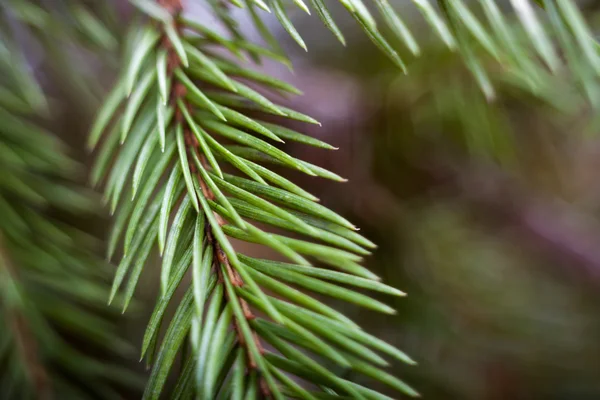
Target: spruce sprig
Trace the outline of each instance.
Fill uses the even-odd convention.
[[[402,393],[417,397],[416,391],[383,370],[388,363],[379,353],[413,364],[404,353],[361,330],[353,321],[308,293],[322,294],[385,313],[394,313],[390,307],[355,289],[368,289],[396,296],[404,294],[386,285],[359,263],[375,246],[346,219],[318,203],[318,199],[271,169],[273,163],[308,175],[341,181],[342,177],[287,154],[279,145],[287,140],[332,150],[330,145],[285,127],[286,118],[314,124],[315,119],[275,103],[266,93],[296,94],[297,90],[286,83],[247,68],[246,57],[258,62],[265,57],[290,66],[289,61],[261,18],[271,12],[300,47],[309,48],[288,15],[288,4],[281,0],[207,1],[215,15],[229,31],[225,37],[202,23],[183,16],[183,6],[179,0],[131,0],[146,17],[141,24],[134,24],[126,41],[127,54],[122,72],[100,111],[90,134],[90,148],[99,148],[93,178],[95,185],[104,182],[105,198],[116,215],[108,253],[112,258],[121,243],[122,253],[110,298],[124,285],[125,309],[154,247],[162,254],[161,294],[143,340],[142,355],[153,368],[144,398],[159,398],[178,353],[186,360],[173,393],[176,398],[195,394],[199,398],[336,398],[381,399],[387,396],[332,373],[333,366],[378,380]],[[458,51],[489,101],[496,96],[486,69],[499,67],[535,95],[543,98],[545,77],[567,71],[585,87],[590,103],[596,105],[597,44],[573,1],[543,2],[547,23],[529,0],[511,0],[514,16],[508,18],[492,0],[481,0],[472,5],[459,0],[431,3],[426,0],[412,0],[429,26],[451,51]],[[405,73],[405,60],[386,39],[369,5],[361,0],[339,0],[366,34]],[[414,55],[420,54],[420,46],[401,16],[386,0],[372,1],[391,33]],[[346,42],[326,2],[294,0],[292,4],[308,14],[313,9],[339,41]],[[268,47],[248,42],[230,11],[231,7],[246,8]],[[267,246],[290,263],[253,258],[236,250],[231,239]],[[158,335],[167,309],[186,273],[193,278],[161,342]],[[183,351],[189,336],[191,351]],[[514,40],[523,33],[527,40]]]
[[[289,140],[331,150],[330,145],[268,120],[293,119],[316,124],[314,119],[276,104],[262,92],[295,93],[295,87],[246,68],[235,57],[250,50],[255,55],[278,58],[266,49],[239,39],[221,37],[203,25],[183,17],[179,1],[134,2],[148,19],[130,32],[124,69],[98,115],[90,137],[90,148],[98,148],[98,162],[93,174],[96,185],[104,180],[105,198],[116,215],[108,253],[113,258],[120,242],[123,252],[113,286],[112,297],[124,286],[125,309],[154,247],[162,254],[160,296],[143,339],[142,355],[153,368],[144,398],[158,399],[179,352],[187,361],[174,392],[175,397],[193,393],[199,398],[303,398],[342,397],[382,399],[388,397],[330,372],[333,365],[367,376],[413,397],[418,393],[383,369],[389,364],[378,352],[411,364],[412,360],[399,350],[366,333],[350,319],[308,293],[322,294],[384,313],[394,313],[394,309],[356,290],[366,289],[400,297],[403,293],[380,282],[378,278],[359,263],[375,246],[348,220],[318,203],[317,198],[269,168],[257,156],[309,175],[340,180],[336,175],[286,154],[278,145]],[[254,258],[237,251],[231,238],[267,246],[291,262],[285,263]],[[178,300],[173,295],[187,273],[193,278],[171,321],[161,342],[159,333],[168,305]],[[309,391],[307,383],[322,389],[322,393]],[[191,351],[182,350],[190,339]]]

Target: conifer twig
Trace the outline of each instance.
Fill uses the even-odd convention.
[[[214,200],[215,196],[202,177],[198,172],[193,158],[198,157],[206,171],[212,169],[206,161],[205,156],[198,151],[199,143],[177,105],[180,100],[187,109],[192,110],[189,102],[185,97],[187,90],[183,84],[179,82],[173,72],[181,65],[181,61],[167,35],[163,34],[161,44],[168,52],[168,72],[174,82],[170,99],[175,111],[175,122],[183,125],[183,131],[191,174],[197,179],[202,193],[206,199]],[[205,231],[209,246],[214,253],[213,262],[217,264],[213,269],[219,277],[219,281],[223,282],[222,272],[219,264],[224,266],[230,281],[234,287],[244,287],[244,280],[237,271],[232,268],[227,256],[218,242],[214,239],[210,222],[206,222]],[[160,0],[159,4],[172,15],[174,21],[178,21],[183,8],[180,0]],[[239,327],[239,321],[234,321],[234,328],[237,334],[238,343],[246,347],[245,351],[249,367],[260,372],[256,361],[249,350]],[[249,321],[256,318],[247,301],[240,297],[239,301],[242,308],[244,317]],[[262,395],[266,398],[270,398],[271,394],[267,382],[261,377],[259,381],[259,385]],[[263,353],[264,348],[256,332],[252,330],[256,347]],[[216,220],[220,225],[224,225],[225,221],[217,212],[213,211]],[[181,34],[181,26],[177,25],[176,30]],[[229,296],[225,292],[224,297],[229,301]]]

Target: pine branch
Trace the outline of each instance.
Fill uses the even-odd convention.
[[[332,374],[329,364],[355,370],[410,396],[418,395],[407,385],[382,370],[388,363],[371,348],[413,364],[405,354],[364,332],[341,313],[296,288],[327,295],[385,313],[395,313],[392,308],[345,286],[365,288],[397,296],[404,294],[385,285],[358,262],[374,247],[349,221],[321,205],[315,197],[262,164],[265,158],[309,175],[341,180],[336,174],[294,158],[276,146],[285,139],[327,149],[334,147],[277,124],[264,122],[268,114],[315,124],[314,119],[273,103],[262,91],[297,92],[286,83],[245,69],[231,58],[246,51],[275,58],[279,56],[244,40],[223,38],[204,26],[181,17],[181,2],[162,0],[158,2],[134,1],[151,21],[134,28],[129,37],[125,69],[99,113],[90,135],[90,146],[95,148],[104,136],[93,175],[95,184],[105,180],[105,199],[117,213],[108,253],[113,256],[121,240],[124,254],[117,269],[112,297],[126,281],[125,308],[132,297],[155,240],[163,257],[161,272],[161,295],[149,323],[142,346],[142,355],[153,368],[144,398],[155,399],[163,392],[167,376],[189,333],[194,356],[186,364],[174,393],[194,393],[201,398],[319,398],[289,376],[295,375],[337,397],[382,398],[386,396]],[[247,257],[233,249],[232,238],[267,246],[296,264],[287,264]],[[161,343],[157,335],[167,307],[189,268],[193,279],[173,318]],[[255,222],[280,229],[310,240],[264,231]],[[270,345],[283,355],[283,364],[278,361],[265,345]],[[132,201],[123,195],[127,183],[132,185]],[[220,56],[213,48],[228,51],[230,56]],[[257,118],[244,114],[254,108]],[[266,289],[276,294],[278,299],[266,293]]]
[[[194,355],[187,361],[174,393],[194,393],[201,398],[282,398],[286,396],[314,399],[327,392],[331,397],[382,398],[386,396],[332,374],[330,364],[368,376],[412,397],[418,394],[382,369],[388,364],[375,350],[412,364],[402,352],[365,333],[347,317],[303,291],[324,294],[380,312],[393,313],[393,308],[347,287],[360,287],[398,296],[402,293],[383,284],[359,263],[375,246],[357,233],[353,223],[319,204],[317,198],[267,167],[272,162],[309,175],[342,181],[342,177],[293,157],[278,147],[285,139],[327,149],[334,147],[268,120],[292,119],[315,124],[314,119],[274,103],[264,92],[296,93],[290,85],[246,68],[242,63],[245,53],[255,60],[265,57],[290,65],[275,40],[262,23],[257,9],[270,10],[299,45],[306,47],[280,0],[232,2],[237,7],[247,7],[270,49],[255,45],[243,38],[223,1],[208,2],[232,36],[225,38],[200,23],[183,18],[181,2],[175,0],[134,0],[149,21],[133,26],[126,40],[127,54],[124,70],[98,114],[90,136],[91,149],[102,141],[92,179],[96,185],[104,181],[105,199],[116,216],[108,253],[113,257],[121,241],[123,251],[112,289],[111,300],[126,281],[124,308],[128,306],[155,241],[162,256],[161,294],[143,340],[142,355],[153,368],[144,398],[159,398],[173,363],[189,334]],[[494,62],[535,94],[542,97],[544,85],[564,67],[550,38],[527,0],[513,0],[513,7],[529,43],[522,45],[514,39],[519,30],[509,25],[492,0],[479,1],[494,35],[461,0],[442,2],[441,14],[425,0],[414,0],[430,26],[451,50],[458,49],[480,86],[491,100],[495,94],[485,69]],[[566,56],[572,75],[592,87],[595,81],[595,42],[571,0],[561,0],[560,4],[544,4],[562,49],[579,48]],[[361,0],[340,1],[372,39],[401,69],[405,64],[379,32],[375,19]],[[419,53],[419,45],[386,0],[375,2],[387,22],[413,53]],[[289,264],[249,257],[234,250],[231,239],[267,246],[293,263]],[[161,343],[158,334],[166,309],[189,268],[193,279],[173,318]],[[344,39],[323,2],[312,1],[320,16],[340,41]],[[291,378],[290,374],[322,389],[323,394],[314,394]],[[262,225],[283,230],[281,235],[262,229]],[[133,187],[131,201],[123,194],[129,184]],[[295,5],[308,12],[306,4],[299,0]],[[590,101],[596,95],[586,86]],[[264,343],[274,348],[279,354],[265,349]],[[529,45],[539,54],[532,57]]]
[[[180,102],[189,114],[193,109],[185,97],[187,91],[183,83],[177,81],[173,71],[181,67],[181,61],[166,33],[162,39],[161,45],[167,50],[167,75],[169,79],[175,82],[170,96],[171,105],[175,110],[175,121],[184,126],[183,133],[185,139],[187,156],[191,174],[195,176],[205,199],[215,201],[215,195],[196,168],[194,160],[200,160],[201,167],[207,170],[211,168],[206,159],[199,151],[199,142],[192,132],[192,127],[188,126],[181,110],[177,108]],[[221,268],[217,267],[216,271],[220,282],[228,281],[233,287],[242,287],[246,284],[238,272],[234,270],[220,244],[213,237],[211,223],[206,223],[204,227],[209,251],[212,251]],[[250,348],[250,344],[246,342],[242,332],[241,323],[236,316],[234,324],[238,343],[246,348],[245,352],[249,368],[256,370],[258,366]],[[178,20],[183,9],[180,0],[160,0],[159,4]],[[256,318],[245,299],[240,299],[240,304],[246,323]],[[261,393],[267,398],[271,397],[271,392],[265,379],[261,377],[259,383]],[[261,342],[256,332],[252,330],[253,345],[262,354],[264,350]],[[213,211],[213,217],[218,225],[222,226],[227,223],[218,213]],[[176,26],[176,32],[181,35],[181,26]],[[226,298],[231,301],[226,293]]]

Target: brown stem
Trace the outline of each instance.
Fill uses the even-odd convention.
[[[181,0],[158,0],[158,4],[164,8],[166,10],[172,15],[174,16],[178,16],[183,10],[183,6]]]
[[[173,76],[174,83],[171,92],[170,98],[175,110],[175,122],[182,124],[189,165],[191,173],[197,177],[203,196],[207,199],[214,200],[215,196],[197,170],[194,160],[199,159],[205,169],[211,169],[204,156],[199,150],[199,144],[178,107],[178,100],[182,101],[185,107],[191,108],[189,103],[185,98],[187,88]],[[220,244],[214,238],[211,225],[207,222],[206,229],[207,241],[212,248],[219,265],[223,265],[227,274],[227,279],[236,287],[243,287],[245,283],[240,275],[231,265]],[[168,52],[168,73],[172,75],[175,70],[181,65],[181,61],[173,48],[172,44],[167,36],[163,35],[161,44]],[[234,327],[238,337],[238,343],[244,347],[250,369],[258,370],[258,366],[242,334],[239,321],[235,320]],[[181,0],[159,0],[159,4],[173,15],[176,20],[183,10]],[[249,305],[245,300],[239,299],[245,320],[251,320],[256,318]],[[264,398],[271,398],[271,392],[265,380],[261,378],[259,383]],[[257,334],[253,330],[253,341],[262,354],[264,349]],[[217,213],[213,212],[218,225],[223,225],[227,222]],[[216,270],[220,280],[224,280],[221,269],[217,267]],[[175,29],[181,33],[181,26],[176,25]]]

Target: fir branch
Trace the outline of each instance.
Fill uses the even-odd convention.
[[[211,201],[215,201],[215,194],[208,186],[202,176],[197,170],[194,160],[200,160],[201,167],[207,170],[211,169],[204,155],[199,152],[200,143],[192,132],[192,128],[185,119],[182,110],[179,108],[182,104],[188,113],[192,113],[192,106],[186,98],[187,91],[183,83],[178,81],[174,71],[182,66],[182,61],[168,35],[164,33],[161,41],[161,45],[167,53],[167,79],[174,83],[169,97],[171,105],[175,110],[175,122],[183,126],[183,135],[185,140],[187,157],[191,175],[196,178],[204,198]],[[214,239],[212,231],[211,222],[207,222],[204,227],[208,250],[213,252],[213,258],[216,262],[215,272],[217,273],[219,282],[223,283],[227,281],[234,287],[245,287],[244,281],[238,272],[232,268],[228,258],[218,241]],[[241,317],[236,315],[234,324],[238,343],[245,348],[245,355],[249,368],[257,371],[259,390],[265,398],[271,398],[271,389],[262,375],[265,371],[259,371],[257,362],[250,349],[251,344],[245,339],[239,319]],[[180,19],[183,8],[180,0],[161,0],[157,3],[170,13],[175,21]],[[243,317],[247,326],[256,317],[245,299],[239,299]],[[260,339],[255,331],[251,330],[252,344],[261,355],[265,352]],[[222,227],[226,222],[216,211],[212,211],[214,221]],[[177,24],[174,29],[180,37],[182,33],[182,26]],[[232,301],[229,293],[225,292],[226,301]],[[196,203],[203,200],[195,200]],[[225,5],[219,4],[220,8]]]
[[[365,333],[347,317],[303,291],[320,293],[388,314],[395,310],[346,286],[367,288],[398,296],[403,293],[379,283],[379,278],[359,264],[375,245],[357,233],[354,224],[318,203],[316,197],[263,165],[273,162],[306,174],[340,181],[341,177],[289,155],[277,146],[287,140],[328,149],[333,147],[276,123],[263,122],[267,115],[315,123],[314,119],[274,103],[264,92],[297,93],[290,85],[255,72],[247,72],[238,60],[248,53],[255,60],[265,57],[289,64],[253,7],[272,11],[299,45],[306,46],[279,0],[234,2],[237,7],[248,7],[270,50],[246,41],[221,1],[208,2],[232,35],[225,38],[202,24],[182,17],[182,2],[174,0],[134,0],[149,21],[133,26],[125,47],[129,48],[122,73],[99,113],[89,140],[92,149],[102,142],[94,175],[95,184],[105,180],[105,199],[117,213],[109,248],[111,258],[123,236],[123,256],[120,260],[112,290],[113,297],[126,280],[125,309],[133,293],[156,239],[162,257],[161,294],[143,340],[142,354],[153,367],[145,398],[157,399],[163,391],[167,376],[189,333],[194,355],[186,364],[175,393],[195,393],[201,398],[282,398],[288,395],[311,399],[318,397],[293,381],[288,375],[296,375],[334,397],[381,398],[385,396],[333,374],[326,366],[330,363],[383,382],[406,395],[417,396],[415,391],[383,370],[387,362],[371,349],[381,351],[404,362],[413,363],[404,353]],[[485,70],[492,61],[531,86],[531,92],[540,95],[540,82],[558,69],[546,31],[525,1],[512,2],[523,30],[541,59],[533,58],[526,46],[515,45],[504,19],[492,1],[480,1],[494,35],[461,0],[444,3],[440,14],[427,0],[413,0],[431,27],[451,50],[458,48],[469,69],[491,100],[494,92]],[[596,62],[589,49],[592,40],[576,10],[563,0],[560,10],[547,5],[557,32],[563,32],[561,44],[576,40],[583,51],[573,55],[573,61],[587,56],[588,67]],[[376,20],[362,0],[340,1],[377,46],[403,70],[405,64],[379,31]],[[231,238],[266,246],[293,262],[288,264],[248,257],[234,250]],[[406,26],[385,0],[376,3],[385,20],[415,54],[420,50]],[[193,280],[169,325],[164,341],[159,342],[158,333],[168,306],[189,268]],[[313,1],[319,15],[338,38],[343,38],[323,2]],[[273,234],[255,223],[285,230],[289,234]],[[132,200],[123,197],[127,184],[132,185]],[[281,356],[264,349],[264,342],[276,349]],[[293,2],[304,11],[310,10],[303,1]],[[574,34],[569,34],[563,23],[568,23]]]
[[[348,369],[352,353],[367,360],[362,371],[413,397],[417,393],[377,372],[387,363],[366,346],[380,347],[381,342],[365,334],[344,315],[284,282],[388,313],[395,312],[391,308],[341,285],[347,284],[379,289],[394,295],[403,294],[378,282],[378,278],[358,263],[373,244],[355,232],[356,228],[348,220],[320,205],[314,196],[227,144],[232,141],[300,172],[340,180],[336,175],[290,156],[275,145],[286,139],[328,149],[333,147],[287,128],[250,117],[243,112],[250,105],[260,112],[315,123],[311,118],[275,104],[262,91],[296,92],[288,85],[257,73],[244,73],[242,68],[228,57],[217,56],[210,47],[216,46],[235,56],[245,49],[255,54],[270,54],[242,39],[220,37],[202,25],[183,18],[181,3],[174,1],[151,2],[138,0],[137,4],[151,21],[132,31],[125,71],[107,99],[92,129],[90,144],[95,147],[106,131],[106,138],[102,143],[95,181],[106,177],[106,199],[117,213],[109,251],[111,257],[122,234],[124,255],[120,262],[112,289],[113,296],[129,274],[124,304],[130,299],[156,238],[163,258],[161,273],[161,295],[145,334],[142,354],[153,367],[144,398],[155,399],[162,393],[169,371],[189,332],[194,353],[195,379],[181,377],[176,393],[195,391],[200,398],[226,397],[235,392],[248,398],[282,398],[288,389],[306,399],[315,397],[288,377],[290,371],[271,362],[263,343],[267,342],[314,374],[309,383],[319,382],[341,394],[364,398],[370,390],[334,376],[322,363],[321,356]],[[231,238],[264,245],[274,250],[302,267],[294,272],[279,271],[265,266],[262,260],[247,257],[233,249]],[[165,339],[159,343],[158,331],[166,309],[188,268],[192,268],[192,283],[170,323]],[[290,314],[290,306],[321,315],[327,323],[339,323],[346,327],[342,338],[302,317]],[[250,222],[261,222],[314,239],[313,241],[269,233]],[[122,198],[125,184],[133,185],[133,200]],[[327,273],[325,268],[312,265],[317,261],[345,273]],[[224,162],[246,178],[224,172]],[[264,293],[267,288],[287,300],[282,302]],[[312,356],[299,355],[296,345],[307,349]],[[241,368],[248,370],[247,376],[232,377]],[[115,165],[110,172],[107,167],[112,157]],[[357,336],[363,345],[344,335]],[[267,317],[257,318],[256,309]],[[274,325],[258,324],[259,319]],[[152,130],[155,120],[161,125]],[[162,176],[169,177],[163,185]]]

